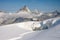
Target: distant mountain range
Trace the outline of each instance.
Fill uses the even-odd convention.
[[[50,18],[59,17],[60,16],[60,12],[57,11],[57,10],[53,12],[44,13],[39,11],[39,10],[36,9],[32,11],[26,6],[25,6],[19,10],[15,13],[11,13],[0,11],[0,25],[8,24],[20,22],[27,21],[42,21]]]

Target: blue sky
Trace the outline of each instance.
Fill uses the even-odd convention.
[[[37,9],[41,11],[46,12],[57,10],[60,11],[60,0],[0,0],[0,10],[5,11],[12,12],[16,12],[17,11],[25,5],[26,5],[32,10]]]

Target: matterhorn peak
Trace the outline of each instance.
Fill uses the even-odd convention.
[[[28,12],[31,12],[29,8],[25,5],[21,10],[20,8],[20,10]]]
[[[31,12],[29,8],[25,5],[25,6],[18,11],[19,12]]]

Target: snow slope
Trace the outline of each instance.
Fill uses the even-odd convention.
[[[60,40],[60,18],[57,18],[55,19],[54,20],[52,23],[53,23],[53,27],[52,27],[49,29],[38,31],[28,32],[21,34],[17,37],[9,39],[10,40]],[[56,19],[57,19],[57,20],[56,21]],[[56,25],[56,23],[57,23],[57,24]]]
[[[30,33],[29,33],[25,35],[20,39],[17,40],[60,40],[60,24],[58,25],[53,28],[47,30],[41,31],[37,31]]]
[[[26,32],[30,33],[31,31],[32,33],[32,28],[31,27],[33,23],[37,23],[39,22],[30,21],[28,22],[24,22],[12,24],[8,25],[0,26],[0,40],[6,40],[17,37],[21,34],[25,33]]]
[[[0,40],[59,40],[60,38],[60,18],[55,18],[52,22],[53,24],[51,28],[45,30],[33,31],[32,30],[32,26],[34,27],[38,27],[39,29],[40,25],[41,27],[40,22],[35,21],[31,21],[18,23],[8,25],[2,26],[0,26]],[[45,20],[45,22],[43,21],[44,24],[45,23],[52,20],[50,18],[49,20]],[[36,25],[33,26],[34,23]],[[56,21],[56,19],[57,19],[57,20]],[[56,25],[56,23],[57,23],[57,24]]]
[[[17,23],[19,24],[14,24],[2,26],[0,26],[0,40],[8,40],[8,39],[16,37],[23,33],[31,31],[28,29],[26,29],[24,24],[22,23],[23,24]]]

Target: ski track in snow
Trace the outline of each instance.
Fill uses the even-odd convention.
[[[16,40],[20,39],[25,35],[36,31],[30,31],[32,32],[28,32],[20,34],[20,36],[18,37],[12,38],[7,40]]]

